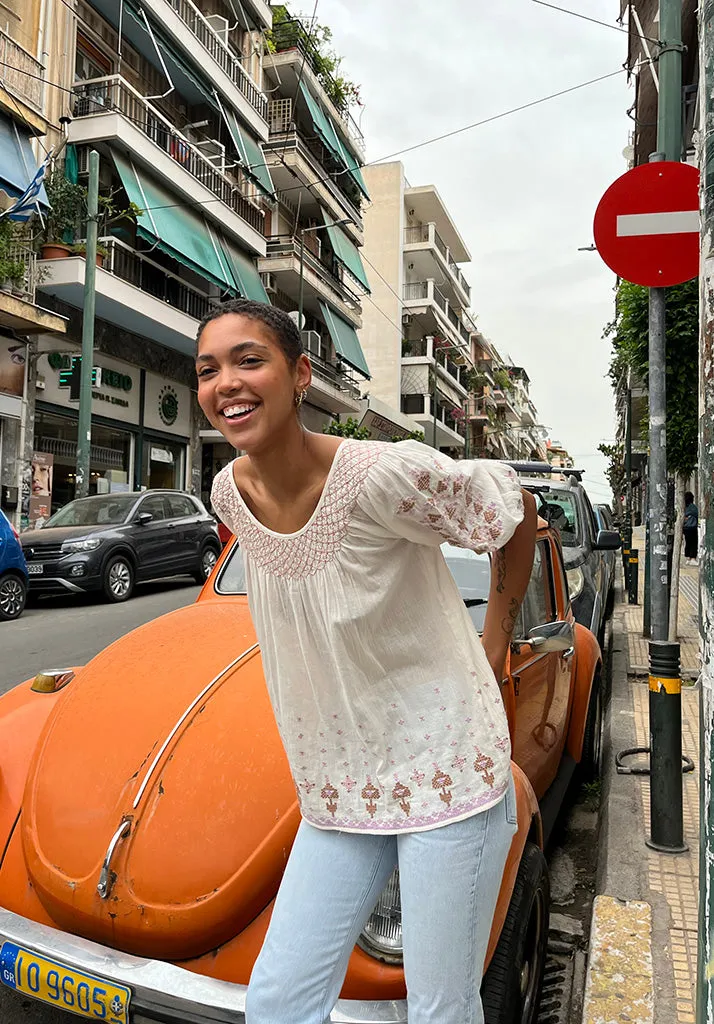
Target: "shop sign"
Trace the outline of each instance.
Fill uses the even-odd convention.
[[[174,459],[173,453],[163,448],[153,447],[152,445],[150,452],[151,461],[159,462],[173,465]]]
[[[0,342],[0,391],[20,398],[22,397],[24,384],[26,359],[26,346],[16,340],[3,338]]]
[[[177,420],[179,408],[178,397],[175,388],[170,385],[165,385],[161,390],[159,394],[159,414],[163,423],[167,426],[173,426]]]
[[[50,515],[54,455],[42,452],[35,452],[32,457],[31,470],[31,490],[29,504],[29,526],[40,528]]]
[[[191,393],[188,387],[147,371],[146,378],[144,416],[145,428],[180,435],[186,437],[190,435],[191,419]]]
[[[140,389],[138,385],[138,370],[117,360],[95,353],[95,364],[99,372],[92,390],[92,415],[102,415],[131,423],[139,423]],[[74,361],[81,352],[77,348],[77,356],[64,352],[50,352],[46,359],[50,369],[45,374],[45,389],[37,396],[48,403],[77,409],[77,401],[72,401],[67,383]]]

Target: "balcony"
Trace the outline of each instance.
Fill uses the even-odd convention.
[[[96,272],[96,313],[98,317],[140,336],[149,338],[171,349],[193,357],[195,353],[195,339],[198,322],[218,300],[196,289],[145,255],[115,238],[105,238],[100,240],[108,250],[108,255]],[[81,310],[83,301],[85,261],[83,257],[75,256],[62,259],[41,261],[42,271],[40,289]]]
[[[322,299],[330,302],[340,314],[357,328],[361,328],[361,308],[360,299],[350,287],[339,263],[322,255],[322,249],[314,250],[315,239],[306,234],[303,256],[303,284],[306,306],[313,300]],[[275,236],[268,240],[267,254],[257,262],[265,284],[267,275],[271,275],[282,292],[297,305],[299,298],[300,266],[300,241],[296,236]]]
[[[436,366],[440,385],[449,388],[445,395],[456,404],[462,404],[468,393],[465,381],[467,367],[458,365],[450,358],[448,349],[436,347],[433,337],[427,337],[414,341],[407,341],[403,343],[403,350],[402,363],[404,367],[411,366],[427,365]]]
[[[414,394],[412,395],[403,395],[401,411],[411,417],[419,429],[424,432],[426,443],[438,448],[461,448],[465,447],[466,427],[464,422],[459,416],[461,409],[437,402],[435,416],[432,412],[432,399],[429,394]]]
[[[489,405],[486,394],[476,397],[472,396],[469,400],[468,409],[468,416],[470,421],[478,423],[479,422],[484,423],[489,421]]]
[[[38,263],[35,252],[23,245],[17,244],[9,247],[7,258],[10,262],[24,265],[22,277],[13,282],[13,291],[0,290],[0,326],[23,335],[45,333],[66,334],[66,319],[36,305],[36,291],[39,278]]]
[[[22,120],[37,134],[46,134],[48,124],[43,114],[44,74],[44,66],[6,32],[0,29],[0,62],[2,86],[0,90],[0,106],[14,118]]]
[[[438,325],[440,333],[444,333],[454,346],[465,354],[470,343],[470,332],[461,319],[451,307],[449,301],[433,279],[423,281],[406,283],[403,288],[404,312],[418,314],[429,311],[434,317]]]
[[[469,306],[471,301],[471,289],[462,272],[454,260],[448,247],[437,230],[435,222],[405,227],[404,232],[404,252],[415,265],[415,271],[428,277],[433,271],[431,260],[435,259],[440,271],[444,274],[449,285],[453,290],[460,306]]]
[[[214,220],[248,248],[260,253],[265,251],[263,210],[241,192],[241,178],[224,172],[192,143],[156,108],[120,76],[116,75],[81,82],[75,85],[74,119],[68,129],[68,141],[78,145],[94,144],[100,141],[118,142],[127,148],[133,159],[143,164],[154,174],[167,180],[175,191],[182,193],[191,205],[200,207],[205,215]]]
[[[155,20],[166,29],[186,54],[200,65],[209,78],[229,102],[238,110],[260,138],[267,139],[267,98],[243,67],[240,57],[227,45],[192,0],[144,0],[144,6],[152,13]]]
[[[357,414],[360,410],[360,390],[358,381],[350,369],[343,364],[333,363],[308,350],[312,371],[312,380],[308,395],[308,401],[312,400],[319,407],[328,411],[334,415],[343,414]]]

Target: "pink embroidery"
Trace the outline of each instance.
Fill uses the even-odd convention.
[[[332,814],[333,818],[337,810],[339,795],[338,790],[326,778],[326,783],[321,792],[321,798],[325,801],[327,810]]]
[[[474,762],[474,770],[478,773],[480,773],[483,780],[489,787],[493,787],[495,778],[491,770],[494,766],[493,759],[479,751]]]
[[[452,793],[449,787],[452,787],[452,780],[450,776],[439,769],[435,766],[437,770],[432,780],[432,789],[440,790],[439,797],[448,807],[451,803],[452,799]]]
[[[408,799],[411,795],[410,789],[402,783],[398,781],[392,791],[392,795],[407,816],[410,814],[410,803]]]
[[[425,778],[425,773],[419,769],[415,769],[410,776],[410,780],[416,783],[416,784],[420,788]]]
[[[355,780],[348,775],[344,779],[341,784],[344,786],[348,793],[351,793],[357,784]]]
[[[372,819],[377,810],[376,800],[380,798],[381,794],[379,789],[374,785],[368,775],[367,783],[361,792],[361,796],[366,802],[366,809]]]
[[[454,757],[452,762],[451,767],[462,772],[467,763],[467,758],[462,755],[458,755]]]

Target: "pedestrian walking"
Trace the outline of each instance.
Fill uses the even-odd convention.
[[[684,500],[685,504],[683,530],[685,543],[685,557],[687,564],[697,564],[698,546],[698,508],[694,501],[694,494],[689,491],[685,493]]]
[[[498,685],[534,558],[536,504],[507,465],[486,461],[457,462],[418,442],[382,443],[311,433],[302,426],[299,413],[312,377],[295,322],[278,308],[236,299],[213,310],[199,326],[196,364],[200,405],[209,420],[242,455],[214,478],[212,506],[238,539],[244,559],[249,600],[272,704],[300,801],[302,820],[290,855],[264,944],[253,969],[247,995],[246,1024],[325,1024],[338,997],[353,947],[396,865],[400,871],[404,963],[410,1024],[480,1024],[484,1020],[479,992],[485,955],[504,865],[517,822],[508,726]],[[479,639],[440,550],[443,541],[495,555],[483,639]]]

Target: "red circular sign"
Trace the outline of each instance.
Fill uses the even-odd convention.
[[[600,200],[594,219],[594,238],[597,249],[605,263],[622,279],[648,287],[665,287],[683,283],[699,274],[699,171],[691,165],[664,160],[636,167],[624,174],[611,185]]]

